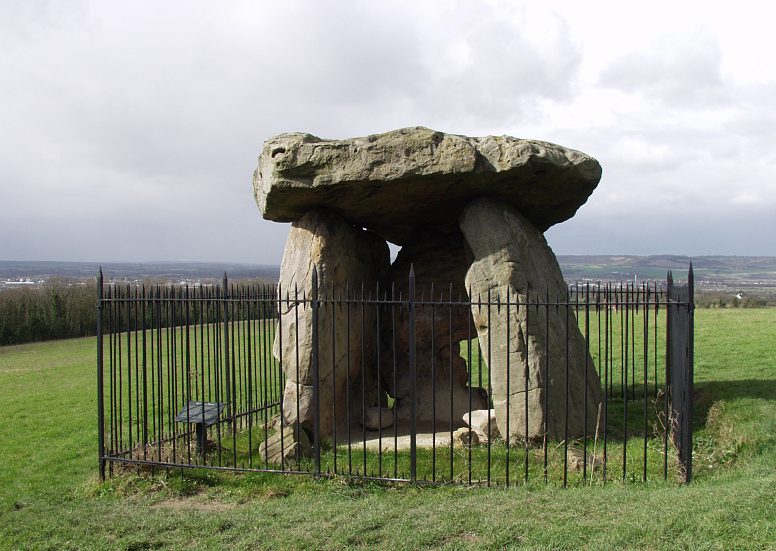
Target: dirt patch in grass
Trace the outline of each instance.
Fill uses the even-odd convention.
[[[198,497],[190,498],[171,498],[158,502],[151,506],[152,509],[163,509],[177,511],[217,512],[231,510],[239,506],[235,503],[230,503],[214,500],[204,500]]]
[[[478,534],[467,531],[465,532],[448,534],[432,543],[429,547],[440,548],[447,547],[451,548],[468,547],[479,547],[482,543],[482,539]]]

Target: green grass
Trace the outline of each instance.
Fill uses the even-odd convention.
[[[44,549],[259,548],[484,548],[518,547],[575,548],[773,548],[776,538],[776,310],[697,310],[696,341],[695,481],[687,487],[657,481],[562,489],[556,484],[496,489],[455,487],[429,488],[348,483],[342,480],[315,480],[303,476],[239,475],[196,471],[162,473],[155,476],[128,473],[99,484],[97,474],[94,338],[0,348],[0,547]]]

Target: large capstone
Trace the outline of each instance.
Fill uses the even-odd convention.
[[[336,213],[324,210],[311,210],[294,223],[288,237],[280,271],[280,323],[275,336],[273,354],[280,362],[286,378],[283,408],[283,424],[287,426],[299,422],[304,429],[312,430],[314,421],[314,392],[312,322],[313,312],[309,302],[312,296],[312,276],[314,268],[318,271],[319,297],[335,297],[361,296],[361,289],[374,290],[389,266],[389,251],[386,242],[374,234],[353,226]],[[373,370],[376,364],[377,334],[374,329],[374,309],[361,310],[335,307],[324,300],[319,310],[318,337],[318,374],[321,434],[331,434],[335,413],[337,424],[348,418],[362,419],[362,405],[368,408],[385,405],[385,396],[378,396],[376,380]],[[346,403],[351,405],[350,411],[346,411]]]
[[[500,136],[477,138],[443,133],[419,127],[345,140],[329,140],[302,133],[281,134],[265,142],[254,177],[255,198],[265,219],[286,222],[298,220],[311,209],[328,208],[337,211],[352,224],[368,229],[397,244],[405,243],[415,227],[424,226],[445,232],[458,232],[457,221],[465,206],[474,198],[486,196],[500,200],[519,211],[537,228],[542,231],[573,216],[594,190],[601,176],[601,167],[596,160],[580,152],[547,142]]]
[[[459,225],[475,258],[466,275],[466,284],[472,295],[472,313],[484,358],[489,368],[493,402],[500,433],[513,439],[537,439],[547,433],[550,438],[574,437],[594,434],[598,406],[602,399],[600,382],[583,336],[578,327],[573,306],[526,307],[526,302],[568,303],[567,287],[556,259],[541,233],[527,218],[506,203],[492,199],[480,199],[472,202],[464,209]],[[508,296],[510,308],[487,306],[488,302],[506,302]]]

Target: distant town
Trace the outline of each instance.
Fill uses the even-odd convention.
[[[26,278],[21,278],[15,279],[0,280],[0,291],[7,289],[21,288],[25,288],[39,286],[44,284],[48,281],[45,279],[41,279],[33,280]]]
[[[695,257],[666,255],[644,256],[620,255],[559,255],[558,260],[567,282],[626,282],[663,281],[670,269],[677,280],[684,280],[692,261],[697,287],[702,291],[731,293],[735,295],[776,296],[776,257],[699,256]],[[54,281],[71,285],[80,285],[95,277],[101,267],[107,284],[139,284],[150,281],[159,283],[187,285],[195,287],[221,283],[225,272],[230,280],[257,280],[271,282],[278,281],[279,265],[191,262],[103,263],[83,262],[0,261],[0,290],[38,287]]]
[[[101,268],[107,283],[131,283],[154,282],[197,286],[211,284],[222,281],[225,272],[231,280],[253,280],[276,281],[279,274],[279,266],[224,263],[182,262],[112,263],[29,261],[0,261],[0,290],[40,286],[53,281],[67,280],[67,284],[76,284],[95,278]]]

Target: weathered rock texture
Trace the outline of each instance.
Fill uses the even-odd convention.
[[[313,429],[312,310],[302,298],[311,296],[313,267],[317,265],[321,292],[343,297],[349,282],[349,297],[358,301],[333,307],[324,300],[319,311],[320,421],[323,436],[348,420],[370,429],[406,424],[410,414],[409,326],[406,305],[376,306],[373,294],[407,300],[409,267],[414,264],[416,289],[416,420],[458,425],[466,411],[494,409],[498,433],[514,438],[540,438],[546,426],[551,437],[562,438],[565,432],[566,376],[568,366],[568,436],[581,435],[586,418],[592,435],[600,390],[596,372],[572,312],[562,309],[488,308],[441,304],[470,296],[473,301],[508,292],[512,303],[543,294],[547,288],[553,299],[566,299],[566,289],[558,264],[540,232],[573,216],[593,191],[602,175],[599,162],[583,153],[545,142],[503,137],[470,138],[421,128],[410,128],[350,140],[324,140],[305,133],[284,134],[266,141],[254,177],[254,195],[265,219],[294,222],[286,246],[280,274],[281,316],[274,349],[286,376],[282,420],[285,427],[298,423],[306,430]],[[489,371],[492,396],[468,383],[467,365],[459,353],[461,341],[474,337],[478,335],[484,369]],[[387,240],[404,246],[389,269]],[[387,409],[387,393],[395,398],[394,410]],[[493,426],[483,440],[497,436]]]
[[[302,457],[310,457],[312,454],[312,447],[308,435],[304,430],[300,430],[298,425],[290,426],[282,426],[278,423],[273,429],[275,432],[259,445],[259,456],[270,464],[280,466],[280,465],[292,467],[297,465],[299,461]]]
[[[295,221],[312,209],[327,207],[338,211],[353,224],[368,229],[397,244],[404,244],[416,226],[427,226],[442,231],[456,231],[459,215],[470,200],[484,195],[498,199],[516,208],[542,231],[573,216],[593,191],[601,177],[601,168],[596,160],[580,152],[542,141],[524,140],[506,136],[477,138],[447,134],[419,127],[345,140],[327,140],[303,133],[282,134],[265,142],[254,177],[255,196],[264,218],[277,221]]]
[[[347,283],[363,282],[365,289],[373,289],[388,268],[389,254],[387,243],[376,235],[354,227],[337,214],[327,210],[311,210],[294,223],[289,234],[280,270],[280,324],[274,341],[273,354],[280,360],[286,379],[283,410],[283,423],[287,426],[299,421],[304,429],[311,430],[313,426],[312,313],[309,303],[302,300],[311,298],[313,269],[317,266],[321,298],[326,293],[345,296]],[[382,405],[385,399],[377,396],[377,386],[372,371],[376,361],[376,330],[362,332],[361,327],[374,328],[374,309],[365,309],[363,326],[357,309],[335,308],[332,317],[331,304],[324,303],[319,310],[319,375],[322,434],[330,434],[336,404],[338,422],[348,416],[344,404],[351,403],[351,419],[360,419],[362,402],[368,407]],[[367,395],[362,399],[360,391],[364,387]],[[362,386],[359,377],[367,377]],[[346,400],[346,391],[351,393],[350,399]]]
[[[516,438],[534,439],[543,436],[545,424],[550,438],[564,438],[567,418],[569,437],[583,435],[586,414],[588,434],[595,433],[596,413],[601,397],[600,383],[592,359],[587,351],[584,338],[578,328],[573,308],[562,307],[528,308],[524,306],[530,292],[532,301],[546,300],[548,291],[550,301],[567,302],[567,288],[556,259],[541,233],[527,218],[505,203],[491,199],[479,199],[470,203],[461,215],[460,225],[475,259],[466,275],[466,286],[471,289],[473,302],[500,297],[504,301],[508,292],[510,302],[524,305],[500,309],[473,304],[472,313],[485,359],[489,366],[493,402],[500,434]],[[568,414],[566,418],[566,398],[568,394]],[[568,393],[565,385],[568,372]],[[528,415],[526,424],[526,399]]]
[[[480,443],[486,443],[499,434],[498,423],[497,425],[496,414],[493,408],[488,410],[478,410],[468,411],[463,415],[462,420],[471,430],[477,434]]]
[[[468,306],[459,305],[449,306],[425,304],[433,300],[438,302],[466,300],[467,295],[463,284],[467,266],[462,233],[446,234],[425,230],[413,232],[385,276],[385,287],[397,297],[407,298],[410,267],[414,264],[415,284],[415,300],[420,303],[415,310],[416,366],[416,419],[420,422],[435,419],[442,423],[458,423],[463,412],[469,411],[470,394],[467,383],[467,365],[459,353],[460,342],[474,336],[474,326],[470,324],[471,315]],[[389,392],[396,397],[398,420],[409,419],[411,383],[409,365],[409,321],[406,309],[395,310],[391,319],[383,320],[381,356],[382,374]],[[478,389],[471,393],[471,405],[473,409],[483,409],[487,403]]]

